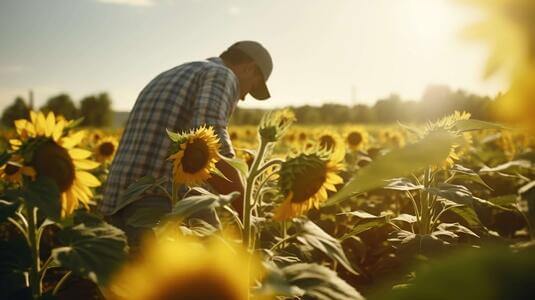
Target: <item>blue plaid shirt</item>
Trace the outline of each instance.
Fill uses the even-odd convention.
[[[121,193],[132,183],[143,176],[150,175],[156,178],[160,178],[164,176],[171,178],[172,166],[171,162],[167,160],[169,147],[171,142],[166,133],[166,128],[172,131],[186,131],[204,125],[212,126],[219,138],[221,143],[220,154],[231,157],[234,153],[227,130],[227,123],[238,102],[238,80],[234,73],[224,65],[220,58],[214,57],[204,61],[199,61],[183,64],[162,73],[155,78],[141,91],[129,116],[115,157],[111,165],[108,179],[104,188],[104,196],[99,206],[100,211],[105,215],[113,214],[117,209],[122,207],[120,200]]]

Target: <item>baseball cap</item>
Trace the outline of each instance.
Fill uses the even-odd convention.
[[[268,51],[259,42],[253,41],[245,40],[237,42],[229,47],[229,49],[237,49],[241,51],[251,58],[255,63],[261,72],[263,76],[264,80],[261,85],[254,90],[249,93],[257,100],[265,100],[269,98],[270,94],[268,89],[265,83],[268,79],[271,74],[273,67],[272,58]]]

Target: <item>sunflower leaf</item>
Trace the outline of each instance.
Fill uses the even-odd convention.
[[[219,155],[220,158],[226,162],[231,166],[237,170],[243,177],[246,177],[249,171],[248,166],[246,162],[240,159],[236,158],[232,158],[226,157],[223,155]]]
[[[20,202],[16,201],[12,202],[10,201],[0,200],[0,223],[1,223],[5,221],[10,217],[14,215],[20,205]]]
[[[180,200],[175,204],[170,214],[166,214],[166,218],[178,219],[182,220],[187,218],[200,212],[206,210],[212,210],[219,207],[229,204],[239,195],[239,192],[233,192],[226,195],[217,195],[209,193],[198,195],[191,196]]]
[[[151,176],[144,176],[139,179],[127,187],[127,189],[122,193],[120,197],[116,208],[113,213],[115,213],[129,204],[139,199],[144,193],[157,186],[162,184],[168,180],[164,177],[157,179]]]
[[[177,142],[178,143],[181,138],[181,135],[177,133],[173,132],[166,128],[166,132],[168,136],[173,142]]]
[[[303,223],[297,223],[301,231],[296,238],[303,244],[308,245],[322,252],[331,258],[334,259],[340,263],[350,272],[358,276],[359,273],[350,262],[344,252],[340,242],[336,239],[324,231],[316,224],[310,221],[306,221]]]
[[[292,264],[281,269],[288,283],[304,291],[305,298],[324,300],[353,299],[355,300],[364,299],[360,293],[339,277],[336,272],[325,267],[317,264],[297,263],[299,264]]]
[[[126,257],[127,250],[126,237],[123,231],[111,225],[104,222],[92,222],[94,221],[72,225],[59,232],[58,236],[60,240],[65,246],[53,249],[52,256],[59,265],[68,269],[81,276],[86,277],[99,284],[104,284],[109,278],[112,273],[119,268]]]
[[[25,201],[30,205],[38,208],[40,212],[46,217],[57,222],[61,216],[61,210],[60,191],[55,182],[51,179],[46,177],[41,176],[32,181],[28,181],[28,184],[24,188],[23,192]]]
[[[451,147],[456,143],[459,138],[457,135],[446,131],[440,131],[428,135],[418,142],[408,145],[403,148],[394,150],[384,155],[379,157],[363,168],[338,192],[331,197],[324,205],[329,206],[337,204],[355,194],[365,192],[385,185],[387,180],[407,175],[430,165],[440,164],[448,157]]]

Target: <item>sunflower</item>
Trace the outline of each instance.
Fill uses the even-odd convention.
[[[318,134],[316,138],[319,144],[320,148],[331,151],[345,151],[345,147],[343,143],[342,139],[339,134],[331,130],[324,130],[319,134]]]
[[[368,141],[368,135],[366,131],[365,130],[357,129],[353,129],[348,132],[346,136],[346,143],[350,150],[355,151],[363,148],[367,145]]]
[[[291,109],[286,108],[283,109],[271,111],[263,115],[259,125],[259,133],[261,138],[269,142],[274,142],[284,135],[289,128],[296,120],[295,115]]]
[[[62,216],[70,214],[81,204],[87,209],[93,195],[91,188],[101,185],[99,180],[87,171],[96,168],[99,164],[88,159],[91,155],[90,151],[76,147],[85,135],[85,131],[79,131],[73,134],[65,133],[64,128],[70,123],[62,118],[56,118],[52,111],[46,116],[41,112],[30,111],[30,120],[23,119],[14,121],[19,138],[10,140],[13,150],[26,149],[25,145],[33,145],[31,149],[31,160],[24,163],[34,168],[38,177],[42,176],[50,178],[56,183],[60,191],[60,196],[62,207]]]
[[[117,143],[118,145],[117,139],[111,136],[107,136],[109,137],[100,138],[98,143],[94,150],[94,153],[96,160],[100,162],[111,161],[113,158],[117,149]]]
[[[456,111],[452,114],[444,117],[434,122],[428,122],[425,128],[424,132],[424,136],[440,131],[447,131],[454,134],[458,136],[462,139],[464,139],[464,144],[471,144],[471,137],[468,133],[463,134],[459,132],[455,129],[456,122],[462,120],[466,120],[471,117],[471,113],[463,112]],[[452,167],[457,160],[459,160],[460,156],[464,151],[460,144],[455,144],[451,146],[448,156],[444,162],[439,165],[433,166],[433,168],[441,168],[443,169]]]
[[[235,300],[249,299],[250,283],[261,274],[259,264],[242,249],[231,249],[229,244],[214,238],[202,244],[191,237],[182,237],[176,238],[165,238],[144,244],[143,256],[124,267],[112,280],[108,290],[110,294],[107,298],[112,299],[144,300],[177,299],[203,300],[208,299]]]
[[[215,165],[219,160],[218,150],[219,152],[219,140],[211,127],[207,128],[203,126],[188,133],[178,134],[172,152],[168,159],[173,161],[173,179],[175,183],[188,185],[192,186],[200,184],[211,177],[211,173],[216,169]]]
[[[33,180],[35,180],[36,172],[34,168],[30,166],[25,166],[21,163],[23,162],[21,157],[16,156],[12,161],[8,161],[7,163],[0,167],[0,179],[8,182],[17,184],[21,185],[23,182],[23,176],[29,177]]]
[[[275,220],[286,220],[293,217],[301,215],[313,207],[318,208],[320,204],[326,200],[328,196],[327,191],[336,191],[335,185],[343,183],[343,179],[337,174],[344,168],[342,163],[344,156],[344,151],[339,151],[333,152],[315,149],[310,149],[291,157],[280,165],[278,185],[284,199],[281,204],[276,210],[274,217]]]

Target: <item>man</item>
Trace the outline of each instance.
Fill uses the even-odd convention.
[[[159,195],[145,195],[132,203],[124,203],[121,194],[127,187],[141,177],[150,175],[156,178],[171,177],[172,163],[166,160],[170,144],[165,129],[182,132],[205,125],[212,126],[220,141],[220,153],[228,157],[235,156],[227,130],[227,125],[239,99],[244,100],[248,93],[258,100],[264,100],[271,97],[265,83],[272,72],[272,60],[270,54],[260,43],[252,41],[240,41],[231,46],[219,56],[200,61],[186,63],[159,74],[141,91],[128,119],[115,157],[110,168],[110,172],[99,209],[109,222],[125,231],[130,245],[137,247],[141,236],[145,230],[127,223],[128,218],[141,209],[148,209],[164,214],[171,210],[169,200]],[[216,166],[231,182],[214,175],[207,181],[215,191],[224,194],[234,191],[244,192],[236,171],[221,159]],[[241,195],[233,204],[241,214],[242,199]]]

